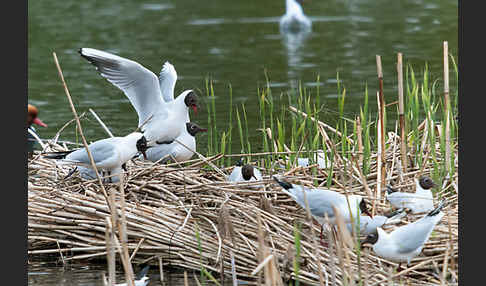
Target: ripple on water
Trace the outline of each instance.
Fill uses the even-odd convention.
[[[151,10],[158,11],[170,9],[175,7],[174,6],[170,4],[149,3],[144,3],[146,4],[142,4],[141,8],[144,10]]]

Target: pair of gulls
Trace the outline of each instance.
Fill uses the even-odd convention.
[[[122,137],[115,137],[99,140],[90,144],[88,148],[93,157],[97,169],[108,174],[111,183],[119,180],[118,176],[126,166],[127,161],[138,156],[142,156],[154,162],[159,161],[163,163],[168,160],[183,161],[191,158],[196,147],[195,136],[198,132],[207,131],[191,121],[188,114],[191,107],[197,115],[197,106],[198,98],[194,90],[186,90],[174,99],[174,91],[177,75],[174,67],[169,62],[165,63],[158,77],[151,71],[134,61],[103,51],[90,48],[81,48],[79,52],[81,56],[93,64],[104,78],[124,92],[138,114],[138,126],[142,132],[134,132]],[[48,153],[45,157],[55,159],[62,159],[61,163],[73,164],[79,166],[81,175],[86,178],[92,178],[97,177],[91,167],[87,151],[83,148],[71,151]]]
[[[441,220],[444,214],[441,210],[444,205],[444,201],[439,202],[438,206],[434,209],[431,190],[435,185],[431,179],[425,176],[416,181],[416,193],[398,192],[389,187],[386,197],[391,204],[399,209],[389,215],[372,217],[368,210],[366,201],[359,195],[350,195],[346,196],[337,192],[320,188],[310,189],[300,185],[292,184],[273,176],[274,180],[282,187],[284,192],[305,209],[304,192],[306,197],[311,215],[323,226],[326,214],[330,224],[336,224],[336,217],[333,206],[340,212],[349,230],[353,228],[352,221],[357,222],[359,215],[360,233],[368,237],[360,244],[372,243],[374,252],[379,256],[394,262],[399,262],[399,267],[404,261],[408,265],[413,258],[419,255],[437,223]],[[420,219],[412,223],[397,228],[389,233],[383,230],[382,225],[398,223],[406,214],[408,208],[412,213],[429,212]],[[321,239],[322,237],[322,226],[321,228]]]

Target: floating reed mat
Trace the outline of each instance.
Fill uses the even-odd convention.
[[[177,163],[162,165],[136,159],[127,163],[128,168],[124,185],[127,244],[132,263],[162,264],[213,272],[214,276],[231,280],[232,257],[237,279],[254,285],[273,275],[280,282],[298,278],[303,283],[318,285],[352,285],[362,280],[368,285],[381,285],[389,281],[417,285],[440,284],[458,280],[458,225],[457,174],[443,182],[436,182],[440,186],[434,195],[434,203],[445,198],[446,204],[443,210],[446,214],[434,230],[422,253],[403,271],[396,273],[397,264],[377,257],[369,247],[357,249],[357,240],[344,231],[333,234],[324,227],[323,244],[319,240],[320,227],[307,218],[306,211],[289,198],[272,179],[273,174],[284,174],[289,181],[309,186],[321,185],[325,188],[329,170],[316,169],[316,165],[285,170],[276,168],[271,170],[262,169],[264,188],[254,189],[255,183],[228,183],[222,173],[230,174],[232,167],[215,170],[211,168],[223,155],[185,162],[183,167]],[[107,218],[111,218],[110,208],[97,180],[82,180],[76,172],[65,179],[73,167],[57,164],[36,154],[28,164],[28,253],[30,257],[46,254],[57,255],[64,262],[77,259],[106,258],[106,244],[105,235]],[[376,173],[363,176],[357,166],[349,172],[349,177],[339,170],[340,166],[335,165],[334,178],[347,178],[332,184],[331,189],[343,193],[363,195],[373,206],[373,213],[380,214],[390,211],[390,205],[385,201],[383,190],[379,197],[376,193],[377,185],[376,166],[371,168]],[[431,166],[427,165],[409,168],[405,174],[392,161],[399,157],[400,148],[391,147],[386,150],[397,154],[387,154],[387,182],[403,191],[415,192],[414,178],[421,174],[430,174]],[[121,216],[120,185],[105,183],[107,195],[116,192],[116,211]],[[386,227],[387,231],[418,219],[422,216],[408,214],[400,224]],[[51,144],[51,150],[63,149]]]

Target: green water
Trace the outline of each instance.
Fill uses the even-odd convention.
[[[375,108],[375,95],[377,87],[375,54],[382,55],[385,83],[385,97],[388,102],[396,100],[396,52],[403,52],[405,63],[410,63],[418,71],[428,62],[433,77],[441,79],[442,70],[442,41],[448,41],[450,53],[458,58],[458,2],[448,0],[420,1],[381,1],[355,0],[307,1],[303,9],[313,22],[312,33],[304,37],[285,38],[280,34],[278,22],[285,9],[284,1],[265,0],[227,1],[222,0],[200,1],[181,0],[177,1],[59,1],[28,1],[28,101],[40,108],[40,118],[48,124],[48,128],[37,128],[41,138],[51,138],[73,116],[53,60],[52,52],[56,52],[78,114],[93,108],[115,135],[123,136],[134,130],[138,121],[135,111],[123,93],[100,76],[91,65],[78,54],[79,47],[90,47],[106,50],[137,61],[157,74],[166,60],[174,64],[179,76],[176,86],[176,95],[186,89],[194,89],[205,96],[205,78],[214,80],[218,126],[219,131],[229,129],[229,84],[232,88],[234,108],[244,102],[248,112],[250,140],[260,147],[261,133],[255,130],[260,126],[258,113],[257,90],[265,85],[265,69],[269,78],[273,95],[285,94],[298,87],[299,82],[312,93],[316,95],[316,78],[320,75],[319,94],[327,109],[325,116],[333,117],[337,108],[337,72],[347,95],[345,113],[351,119],[357,114],[364,95],[364,86],[368,83],[370,94],[370,108]],[[108,136],[90,114],[83,122],[84,132],[90,142]],[[202,97],[200,111],[196,116],[191,112],[191,120],[207,128],[207,106]],[[78,141],[73,124],[61,134],[61,140]],[[206,149],[207,135],[198,136],[198,150],[204,154]],[[236,135],[233,144],[237,144],[239,139]],[[237,128],[235,117],[232,126]]]

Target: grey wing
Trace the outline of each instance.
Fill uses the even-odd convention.
[[[325,196],[321,196],[323,195],[318,192],[314,191],[310,191],[306,193],[306,194],[310,210],[313,216],[324,217],[324,216],[326,212],[329,218],[333,218],[334,216],[334,212],[332,208],[331,200],[327,200]],[[305,208],[305,203],[302,196],[303,207]]]
[[[98,165],[104,167],[107,165],[111,165],[119,159],[115,150],[115,144],[118,138],[109,138],[107,139],[99,140],[89,145],[88,147],[95,163],[98,167]],[[89,165],[91,164],[89,158],[88,154],[84,148],[75,151],[66,156],[66,159],[75,163],[79,163]]]
[[[88,48],[82,48],[79,53],[94,65],[96,66],[101,75],[107,79],[111,83],[122,90],[136,110],[139,118],[139,127],[149,117],[157,112],[161,116],[168,114],[166,106],[162,99],[158,78],[155,74],[138,63],[134,61],[127,59],[99,50]]]
[[[167,61],[168,62],[165,62],[161,71],[159,75],[159,81],[162,97],[165,102],[169,102],[174,100],[174,92],[175,86],[177,79],[177,74],[175,69],[174,66]]]
[[[151,148],[146,151],[147,159],[153,162],[157,161],[162,158],[170,154],[174,150],[175,144],[176,143],[172,143],[170,144],[162,144],[155,146]],[[161,163],[163,163],[167,160],[171,158],[170,157],[166,157],[168,158],[162,160]],[[174,156],[174,154],[171,155]]]

